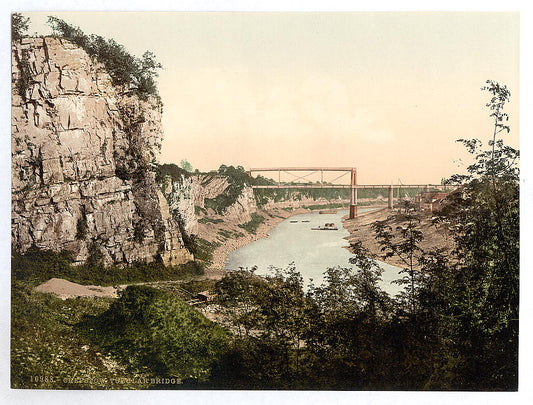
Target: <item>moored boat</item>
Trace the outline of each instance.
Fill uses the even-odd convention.
[[[338,226],[337,228],[334,223],[327,223],[323,226],[315,227],[316,228],[311,228],[311,230],[338,230]]]

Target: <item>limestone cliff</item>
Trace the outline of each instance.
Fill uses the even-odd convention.
[[[162,190],[170,206],[171,210],[180,220],[185,232],[190,235],[204,236],[198,220],[207,217],[215,220],[223,218],[227,222],[241,224],[250,221],[252,213],[258,211],[252,188],[246,185],[232,204],[225,208],[222,215],[218,215],[211,209],[206,208],[206,200],[214,199],[224,193],[231,184],[226,177],[209,174],[183,174],[173,176],[164,176],[159,182]]]
[[[25,38],[12,44],[12,244],[15,249],[24,251],[33,245],[43,248],[57,250],[66,249],[74,253],[77,262],[83,263],[91,255],[99,253],[107,265],[113,262],[129,263],[136,260],[152,260],[159,255],[167,265],[183,263],[193,258],[184,246],[177,222],[172,217],[167,203],[155,181],[152,169],[157,160],[162,139],[161,119],[161,107],[155,98],[141,99],[128,89],[115,88],[101,64],[95,62],[80,48],[62,39],[48,37],[44,38]]]

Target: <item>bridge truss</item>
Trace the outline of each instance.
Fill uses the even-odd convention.
[[[431,188],[445,190],[450,189],[454,190],[457,186],[448,185],[422,184],[414,184],[382,185],[378,184],[368,185],[363,185],[357,184],[357,169],[353,167],[276,167],[272,168],[251,168],[247,172],[251,177],[253,173],[266,172],[277,172],[278,176],[277,184],[273,185],[255,185],[251,187],[254,189],[320,189],[350,189],[350,213],[349,218],[352,219],[357,216],[357,189],[388,189],[388,207],[392,209],[393,203],[394,189],[407,188],[421,188],[427,191]],[[324,183],[324,172],[340,172],[342,174],[332,180]],[[299,183],[298,181],[307,179],[312,176],[316,176],[319,172],[321,181],[317,183]],[[337,181],[348,174],[350,175],[350,182],[335,184],[333,182]],[[281,173],[294,177],[290,182],[281,182]],[[301,175],[296,174],[293,172],[307,172],[307,174]]]

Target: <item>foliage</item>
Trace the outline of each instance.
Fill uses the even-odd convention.
[[[238,335],[234,342],[233,348],[219,366],[213,382],[216,386],[256,388],[282,388],[294,387],[301,372],[301,348],[302,338],[308,321],[305,313],[306,303],[302,277],[295,270],[294,265],[284,270],[274,269],[272,275],[264,277],[254,276],[253,271],[245,270],[230,272],[216,284],[216,290],[219,295],[219,301],[224,315]],[[238,361],[237,369],[231,365]]]
[[[202,274],[202,270],[194,261],[182,265],[172,266],[166,266],[160,261],[147,262],[139,261],[123,266],[115,265],[107,267],[103,266],[101,262],[102,255],[93,243],[91,246],[90,263],[83,265],[73,265],[73,258],[71,253],[67,251],[58,252],[31,247],[23,254],[16,251],[12,251],[12,271],[13,277],[36,285],[54,277],[67,279],[73,282],[84,284],[107,285],[115,285],[127,283],[166,280],[178,280]]]
[[[76,334],[75,325],[86,315],[97,316],[109,308],[110,299],[83,298],[62,300],[51,295],[35,292],[25,283],[14,280],[11,291],[11,387],[18,389],[110,389],[145,388],[143,384],[118,383],[115,379],[131,377],[105,353],[85,338]]]
[[[30,87],[32,83],[33,79],[33,75],[31,69],[28,59],[28,49],[22,49],[20,58],[17,53],[16,55],[17,63],[19,72],[19,76],[16,82],[17,93],[26,101],[26,92]]]
[[[191,252],[194,254],[196,263],[199,263],[201,268],[204,268],[208,266],[212,263],[214,250],[221,245],[217,242],[209,242],[206,240],[195,236],[191,239],[193,240]]]
[[[230,380],[224,383],[237,387],[290,388],[383,389],[483,390],[513,390],[517,389],[519,274],[519,203],[518,152],[496,136],[509,131],[503,108],[510,95],[505,87],[489,80],[485,89],[493,95],[488,105],[494,122],[494,131],[487,150],[482,150],[480,140],[462,141],[475,157],[467,176],[453,176],[451,181],[461,181],[464,185],[449,197],[448,203],[436,217],[436,221],[447,226],[454,236],[457,245],[451,255],[442,250],[422,251],[419,244],[423,237],[417,218],[406,204],[395,216],[374,226],[378,243],[382,246],[385,256],[395,255],[405,263],[405,277],[397,281],[406,285],[405,293],[391,299],[377,287],[381,271],[371,256],[358,245],[352,247],[358,253],[351,260],[357,269],[335,268],[326,271],[326,284],[319,287],[312,286],[302,300],[291,294],[292,307],[288,313],[277,306],[285,301],[279,298],[276,285],[268,277],[260,278],[251,272],[231,273],[218,284],[222,302],[238,333],[230,360],[239,364]],[[267,322],[269,311],[267,304],[277,309],[281,325],[289,312],[302,328],[298,335],[305,343],[304,348],[289,339],[272,339],[272,325]],[[267,359],[269,364],[257,364],[257,359]],[[285,323],[284,333],[294,330]],[[299,358],[297,373],[294,361]]]
[[[416,214],[406,213],[408,214],[396,214],[383,221],[376,221],[372,226],[377,241],[384,253],[383,258],[395,256],[399,258],[405,266],[401,271],[405,276],[395,282],[401,285],[406,285],[405,292],[402,292],[400,299],[405,299],[408,303],[409,310],[413,315],[417,309],[417,291],[425,275],[416,268],[424,252],[419,245],[423,238],[423,233],[417,226],[420,220]],[[390,224],[392,223],[401,223],[394,230]]]
[[[227,179],[229,184],[221,194],[212,199],[206,198],[204,203],[206,209],[213,209],[218,215],[223,215],[227,208],[237,202],[237,200],[242,193],[245,186],[249,186],[251,183],[251,177],[247,174],[242,166],[236,166],[238,167],[221,165],[217,171],[217,175]]]
[[[189,161],[185,159],[182,159],[179,166],[184,170],[189,173],[193,172],[193,167]]]
[[[79,354],[76,344],[88,344],[89,352],[110,353],[132,373],[153,376],[171,376],[190,380],[188,387],[204,388],[277,389],[516,390],[518,357],[519,251],[519,203],[518,152],[496,137],[508,131],[503,108],[510,95],[505,87],[489,81],[486,88],[493,95],[489,105],[495,128],[486,151],[479,140],[462,141],[475,157],[467,176],[453,176],[451,181],[462,180],[463,186],[451,195],[435,221],[448,227],[455,240],[455,250],[449,255],[442,250],[422,251],[419,245],[423,237],[416,217],[406,204],[394,216],[373,226],[385,256],[395,255],[405,263],[405,275],[399,282],[406,285],[405,293],[391,298],[380,287],[382,271],[374,257],[358,243],[351,246],[354,256],[349,260],[353,267],[327,269],[323,285],[304,288],[302,278],[292,263],[286,270],[272,268],[271,275],[260,277],[252,269],[229,272],[215,284],[217,318],[232,334],[213,324],[170,292],[142,286],[129,287],[108,309],[104,301],[75,301],[85,309],[64,323],[65,310],[59,300],[21,288],[15,279],[13,349],[15,386],[24,386],[23,375],[44,372],[41,360],[48,362],[57,361],[52,345],[40,347],[35,336],[44,336],[54,343],[62,332],[70,343],[63,351],[89,365],[89,374],[105,373],[96,358]],[[13,275],[35,282],[41,277],[65,273],[72,278],[115,280],[132,270],[106,269],[82,267],[73,270],[69,255],[31,248],[26,255],[13,254]],[[168,269],[160,263],[135,265],[135,276],[160,278]],[[217,245],[197,238],[194,242],[197,258],[208,264]],[[247,175],[239,168],[221,167],[219,174],[237,178],[235,185],[249,184]],[[213,288],[213,281],[195,281],[179,288],[196,291]],[[66,370],[81,373],[75,364],[69,364]],[[77,324],[78,335],[73,333],[73,324]],[[90,315],[79,323],[84,312]],[[39,388],[51,388],[46,383]]]
[[[56,17],[48,16],[48,23],[56,34],[61,36],[77,45],[86,51],[88,55],[102,63],[111,77],[113,84],[117,86],[125,86],[128,91],[131,87],[141,98],[145,98],[150,95],[154,96],[159,100],[155,79],[158,75],[157,70],[162,68],[161,64],[157,62],[153,53],[146,51],[141,58],[134,57],[127,52],[124,47],[116,42],[112,39],[106,39],[100,36],[92,34],[87,36],[79,27],[73,26],[62,20]]]
[[[261,216],[256,213],[252,213],[251,216],[251,220],[243,224],[239,224],[238,226],[245,230],[249,233],[255,234],[260,224],[264,222],[265,218]]]
[[[492,97],[488,104],[494,123],[494,129],[488,150],[481,150],[482,144],[479,140],[461,141],[475,157],[475,161],[468,169],[469,175],[461,177],[468,182],[453,198],[453,202],[441,214],[437,220],[454,229],[456,243],[455,258],[451,272],[446,273],[443,282],[452,283],[455,289],[445,315],[449,321],[442,325],[449,337],[444,346],[456,360],[443,367],[444,372],[454,377],[448,383],[467,389],[511,389],[517,387],[519,279],[519,176],[518,165],[519,151],[505,144],[498,136],[503,132],[507,133],[511,130],[505,123],[508,118],[502,109],[511,96],[506,87],[492,81],[487,81],[487,85],[481,89],[490,91]]]
[[[86,238],[88,233],[88,225],[86,216],[85,212],[82,212],[82,214],[78,220],[77,222],[76,229],[76,239],[82,240]]]
[[[179,183],[177,184],[182,184],[183,180],[191,177],[188,171],[174,164],[158,164],[155,171],[156,175],[156,180],[158,184],[162,184],[165,177],[170,177],[173,181]]]
[[[170,293],[145,286],[130,286],[124,290],[119,299],[112,304],[108,311],[98,316],[89,317],[79,324],[79,330],[101,347],[107,350],[123,363],[128,364],[128,369],[135,374],[147,372],[158,377],[169,377],[202,381],[208,379],[211,368],[225,351],[228,339],[225,331],[219,326],[211,322],[184,302]]]
[[[30,19],[23,16],[19,13],[13,13],[11,16],[11,29],[12,41],[18,40],[22,38],[25,34],[28,28]]]

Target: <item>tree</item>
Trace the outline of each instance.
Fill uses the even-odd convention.
[[[30,19],[26,17],[22,16],[22,14],[18,13],[13,13],[11,17],[11,26],[12,40],[18,40],[22,38],[27,30],[29,25]]]
[[[372,226],[381,249],[384,253],[383,257],[386,258],[395,256],[399,258],[405,266],[401,271],[405,276],[395,282],[401,285],[406,285],[406,292],[400,294],[401,299],[405,296],[408,303],[409,312],[414,315],[418,307],[417,300],[418,289],[424,276],[416,267],[424,252],[419,245],[423,238],[423,234],[417,226],[420,220],[416,215],[409,213],[405,214],[397,214],[390,217],[383,221],[377,221]],[[390,223],[397,223],[394,232]]]
[[[187,159],[182,159],[179,166],[183,169],[190,173],[193,172],[193,167]]]
[[[141,99],[145,99],[150,95],[154,95],[160,104],[160,99],[158,93],[155,79],[158,75],[158,69],[162,68],[161,64],[155,60],[155,55],[151,52],[147,51],[139,58],[129,54],[123,46],[112,39],[106,39],[97,35],[87,35],[78,27],[71,25],[64,21],[54,16],[49,16],[47,22],[53,30],[54,34],[59,35],[74,43],[86,51],[88,55],[95,59],[104,65],[111,78],[114,85],[123,87],[128,91],[133,91],[137,93]]]
[[[511,132],[505,122],[509,119],[502,109],[511,96],[507,88],[489,80],[482,90],[488,90],[492,96],[487,106],[491,111],[490,117],[494,118],[494,130],[488,143],[489,149],[483,150],[481,140],[460,140],[476,160],[468,168],[468,175],[452,176],[451,181],[462,181],[464,186],[450,197],[451,203],[438,215],[438,220],[453,230],[456,246],[450,272],[446,273],[444,282],[453,285],[443,317],[447,321],[440,326],[446,329],[448,337],[445,343],[445,349],[454,360],[444,367],[443,375],[451,376],[449,383],[453,386],[465,389],[517,389],[518,339],[519,269],[519,171],[518,167],[519,151],[505,144],[498,134]]]

